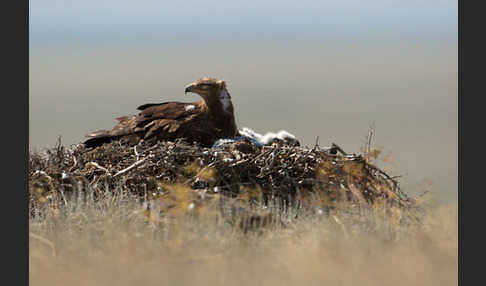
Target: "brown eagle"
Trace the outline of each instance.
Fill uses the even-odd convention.
[[[221,138],[233,138],[239,134],[236,126],[232,101],[224,81],[213,78],[204,77],[192,83],[185,88],[185,93],[191,92],[200,95],[202,99],[196,102],[189,103],[177,102],[153,103],[141,105],[137,109],[141,111],[138,115],[125,116],[117,118],[118,124],[114,126],[112,130],[101,130],[85,135],[89,138],[84,143],[86,147],[95,147],[111,141],[123,139],[132,144],[137,144],[142,140],[153,142],[160,140],[174,140],[178,138],[185,138],[189,143],[196,142],[204,146],[212,146],[215,141]]]

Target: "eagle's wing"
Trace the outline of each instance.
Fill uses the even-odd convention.
[[[149,138],[156,134],[160,138],[171,138],[187,122],[199,115],[201,110],[197,103],[167,102],[169,103],[147,105],[143,106],[142,110],[137,117],[137,126],[142,128],[146,131],[145,138]]]
[[[131,116],[125,116],[117,118],[118,123],[110,130],[100,130],[87,134],[86,136],[88,139],[83,143],[88,147],[95,147],[111,141],[116,140],[124,136],[129,142],[136,143],[141,139],[141,137],[138,132],[143,130],[143,128],[137,127],[136,114]]]
[[[142,111],[137,115],[137,122],[141,125],[148,122],[159,119],[167,119],[176,120],[188,115],[198,112],[197,104],[195,103],[169,102],[158,104],[149,104],[143,105],[137,108]]]
[[[147,104],[142,105],[138,107],[137,106],[137,110],[140,110],[141,111],[148,108],[153,106],[157,106],[165,104],[168,104],[166,103],[149,103]]]
[[[89,139],[84,142],[87,146],[96,146],[109,141],[123,137],[129,137],[133,143],[143,138],[149,138],[156,134],[160,138],[171,138],[173,133],[177,131],[183,124],[198,115],[199,110],[199,106],[195,103],[169,102],[158,104],[146,104],[136,108],[142,111],[138,115],[124,116],[117,118],[118,123],[110,130],[100,130],[86,135]]]

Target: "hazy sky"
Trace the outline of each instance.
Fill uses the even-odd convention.
[[[382,0],[298,1],[275,0],[267,1],[216,1],[212,0],[198,1],[169,1],[143,0],[139,1],[113,0],[91,0],[79,1],[57,0],[30,0],[30,15],[31,39],[34,43],[50,41],[85,41],[89,40],[102,41],[125,39],[138,40],[187,39],[191,38],[206,39],[210,38],[217,39],[225,38],[236,39],[243,37],[267,37],[304,36],[315,37],[326,36],[351,37],[377,35],[388,37],[457,37],[457,1],[447,0],[406,0]]]
[[[432,181],[434,190],[450,198],[457,195],[457,1],[293,1],[259,1],[251,4],[246,1],[185,1],[180,3],[160,1],[75,1],[31,0],[30,5],[30,113],[29,142],[31,148],[52,146],[60,134],[67,145],[80,142],[88,131],[113,127],[115,117],[134,113],[137,106],[146,102],[181,101],[194,101],[198,96],[184,96],[183,89],[186,84],[207,75],[225,79],[234,102],[238,127],[248,126],[260,132],[286,130],[296,135],[304,145],[313,145],[318,135],[321,146],[336,142],[349,152],[358,152],[369,126],[374,123],[376,128],[376,143],[385,148],[385,153],[393,155],[394,163],[387,166],[394,175],[403,175],[402,184],[407,192],[414,194],[421,190],[424,181]]]

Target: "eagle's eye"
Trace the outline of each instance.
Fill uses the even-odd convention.
[[[200,89],[206,90],[210,88],[210,85],[208,84],[200,84],[198,85]]]

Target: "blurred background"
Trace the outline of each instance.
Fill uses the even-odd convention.
[[[178,1],[113,1],[32,0],[30,4],[30,49],[29,142],[31,151],[53,146],[60,134],[65,145],[79,143],[89,131],[112,128],[115,117],[136,113],[136,107],[144,103],[170,101],[196,101],[197,95],[184,95],[184,86],[203,76],[212,76],[226,80],[235,106],[237,123],[240,128],[246,126],[260,132],[286,130],[296,135],[304,145],[313,146],[318,136],[321,147],[335,142],[349,153],[358,153],[370,126],[375,128],[374,144],[382,149],[387,162],[380,162],[381,166],[394,175],[402,175],[401,184],[406,193],[415,196],[427,188],[439,195],[439,200],[456,200],[458,191],[458,55],[457,1],[448,0],[408,1],[391,0],[295,1]]]

